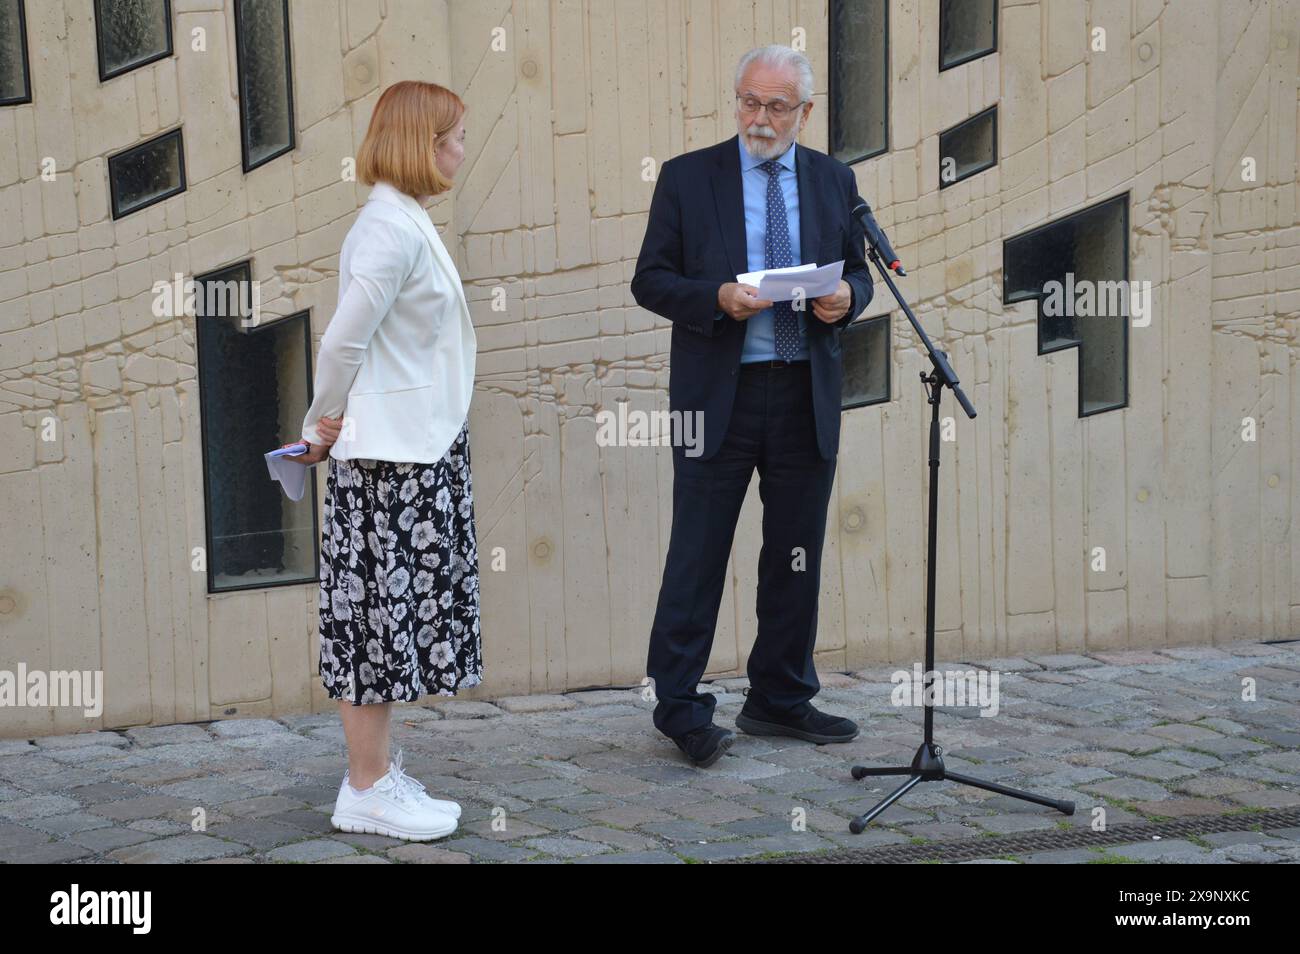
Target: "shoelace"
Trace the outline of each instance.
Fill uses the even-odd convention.
[[[390,772],[394,780],[396,790],[407,795],[417,803],[422,802],[426,786],[417,780],[406,774],[402,768],[402,753],[400,749],[393,760]]]

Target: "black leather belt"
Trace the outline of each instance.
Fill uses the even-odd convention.
[[[781,369],[796,368],[802,366],[808,366],[811,362],[807,359],[799,359],[791,361],[787,361],[780,359],[768,359],[766,360],[744,362],[740,365],[742,370],[749,369]]]

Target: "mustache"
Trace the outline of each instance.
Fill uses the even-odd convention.
[[[765,125],[761,126],[750,126],[747,131],[749,135],[764,138],[777,138],[777,132],[770,126]]]

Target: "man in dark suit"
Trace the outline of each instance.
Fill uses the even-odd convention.
[[[711,648],[736,521],[754,469],[759,473],[763,515],[757,598],[758,631],[748,662],[749,689],[736,726],[750,734],[791,736],[819,743],[850,741],[859,731],[852,721],[819,712],[809,701],[820,688],[813,662],[826,512],[837,460],[842,374],[840,331],[870,303],[874,288],[865,263],[863,229],[850,214],[856,193],[854,174],[844,163],[795,143],[812,109],[813,74],[806,57],[788,47],[769,46],[745,54],[736,72],[736,137],[662,163],[631,290],[639,305],[672,321],[669,410],[699,415],[703,446],[692,456],[674,439],[673,525],[647,658],[658,701],[653,722],[697,765],[712,765],[734,741],[734,733],[713,724],[714,696],[697,691]],[[828,264],[843,259],[843,276],[836,291],[806,303],[761,301],[754,286],[735,282],[740,273],[807,263]]]

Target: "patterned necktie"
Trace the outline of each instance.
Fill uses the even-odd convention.
[[[778,174],[783,167],[777,160],[767,160],[758,167],[768,174],[766,204],[765,268],[782,268],[792,265],[792,259],[787,212],[783,194],[778,181]],[[798,324],[793,311],[791,302],[775,302],[774,307],[774,334],[776,355],[782,360],[792,360],[798,349]]]

